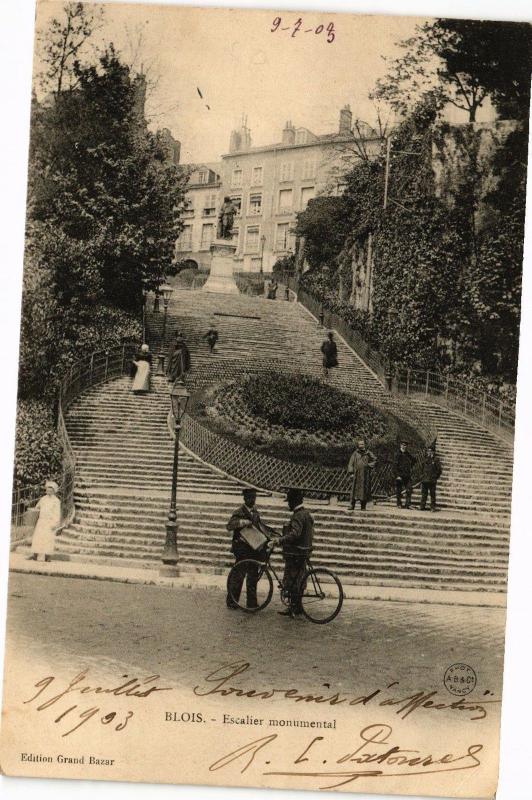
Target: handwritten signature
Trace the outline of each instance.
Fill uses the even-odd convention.
[[[278,16],[274,18],[270,32],[274,33],[278,31],[291,31],[291,38],[295,38],[300,31],[303,33],[312,33],[315,35],[325,34],[327,43],[331,44],[336,39],[336,31],[333,22],[328,23],[327,26],[320,24],[315,27],[303,27],[304,23],[301,17],[297,19],[294,23],[286,26],[282,26],[283,19],[279,16]]]
[[[342,704],[351,706],[362,705],[367,706],[371,704],[383,707],[395,707],[395,713],[403,719],[420,710],[440,711],[447,710],[469,713],[471,720],[480,720],[486,718],[489,705],[502,702],[495,699],[472,700],[461,697],[451,702],[438,696],[438,691],[420,691],[403,697],[396,689],[397,695],[388,696],[391,688],[398,685],[398,681],[391,682],[383,689],[379,688],[370,693],[355,697],[337,692],[307,693],[297,688],[287,687],[274,687],[265,689],[243,688],[230,684],[236,676],[240,676],[250,669],[251,664],[242,660],[232,663],[223,665],[207,675],[204,679],[206,686],[194,686],[193,693],[198,696],[220,695],[224,697],[229,696],[266,700],[276,697],[282,697],[297,703],[313,703],[334,706]],[[328,684],[323,685],[328,688]]]
[[[86,682],[89,670],[85,669],[73,678],[70,682],[63,686],[54,694],[58,688],[57,678],[53,676],[47,676],[33,685],[39,690],[23,704],[30,704],[39,698],[39,704],[35,707],[38,712],[42,712],[56,705],[55,711],[59,710],[58,703],[67,697],[67,702],[76,694],[84,696],[88,695],[109,696],[114,698],[123,697],[141,699],[146,698],[157,692],[170,691],[170,687],[159,687],[153,684],[161,677],[153,674],[142,680],[135,677],[130,679],[128,675],[122,676],[126,681],[108,687],[90,684]],[[115,731],[123,731],[134,714],[132,710],[120,711],[102,708],[102,702],[98,701],[99,705],[80,709],[79,701],[64,710],[54,719],[54,723],[60,724],[68,717],[68,725],[75,719],[77,724],[61,735],[65,737],[71,734],[93,718],[99,719],[101,724],[114,726]],[[51,686],[51,694],[47,691]]]
[[[335,765],[375,765],[381,768],[353,769],[323,769],[323,765],[329,760],[322,757],[330,753],[322,748],[328,744],[324,736],[315,736],[291,763],[295,766],[305,763],[305,767],[277,769],[272,768],[271,753],[265,764],[270,766],[261,773],[266,776],[320,778],[327,779],[319,789],[334,789],[351,783],[361,778],[409,777],[444,772],[452,772],[477,768],[481,763],[477,756],[483,749],[483,744],[470,744],[464,752],[435,755],[401,747],[391,741],[393,730],[390,725],[378,723],[367,726],[361,730],[359,736],[362,741],[354,750],[331,759]],[[282,745],[282,738],[277,734],[272,734],[248,743],[214,761],[209,767],[210,772],[218,771],[236,762],[242,774],[253,764],[259,752],[265,751],[277,738]],[[286,757],[286,744],[281,747],[282,756]]]

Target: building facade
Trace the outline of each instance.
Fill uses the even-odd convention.
[[[221,182],[219,172],[220,164],[204,164],[195,166],[190,175],[186,198],[187,206],[183,216],[184,227],[176,244],[176,261],[186,267],[199,268],[207,272],[210,265],[210,246],[216,235],[218,210],[220,205]]]
[[[253,148],[250,131],[245,123],[231,134],[229,150],[218,164],[204,166],[193,172],[189,186],[190,216],[177,244],[177,260],[195,261],[202,269],[209,265],[205,257],[210,233],[215,235],[218,212],[225,196],[230,197],[237,209],[234,225],[235,271],[256,272],[270,272],[278,259],[294,252],[295,242],[294,228],[297,213],[304,211],[310,199],[323,194],[339,194],[342,190],[342,176],[361,143],[352,130],[352,111],[346,105],[340,112],[338,130],[333,134],[317,135],[303,127],[295,127],[290,120],[285,124],[280,143]],[[369,131],[363,145],[366,153],[380,152],[382,140]],[[212,231],[207,231],[203,212],[207,195],[209,204],[217,197],[212,213],[214,225]],[[209,189],[198,180],[201,174],[208,183]]]

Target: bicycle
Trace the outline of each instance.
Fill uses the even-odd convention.
[[[272,599],[274,588],[274,576],[280,593],[281,603],[290,607],[290,592],[283,586],[283,582],[270,560],[276,543],[270,540],[266,546],[266,555],[264,560],[254,559],[245,559],[236,563],[229,572],[227,581],[228,595],[240,609],[249,613],[255,613],[266,608]],[[340,613],[344,596],[342,585],[338,577],[327,568],[313,566],[308,555],[305,555],[305,571],[298,584],[297,595],[303,615],[310,621],[317,624],[325,624],[333,620]],[[246,592],[242,583],[250,578],[257,578],[257,604],[249,607],[244,604]],[[232,587],[235,583],[242,587],[238,598],[233,594]],[[244,594],[244,601],[240,600]]]

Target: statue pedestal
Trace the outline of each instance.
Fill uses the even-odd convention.
[[[211,255],[211,266],[209,276],[206,282],[202,288],[202,291],[217,293],[232,294],[240,294],[239,290],[233,275],[233,258],[237,248],[238,247],[229,240],[221,239],[215,239],[211,245],[210,249]]]

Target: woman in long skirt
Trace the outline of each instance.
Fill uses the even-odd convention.
[[[39,516],[33,534],[31,546],[32,554],[31,558],[37,560],[43,555],[45,561],[50,560],[50,555],[54,552],[55,544],[55,537],[61,522],[61,503],[57,496],[58,486],[55,481],[46,481],[45,485],[46,493],[38,502],[35,508],[39,509]]]
[[[149,392],[150,388],[151,356],[149,352],[149,348],[147,344],[142,344],[140,353],[133,362],[136,369],[132,387],[132,391],[137,394]]]

